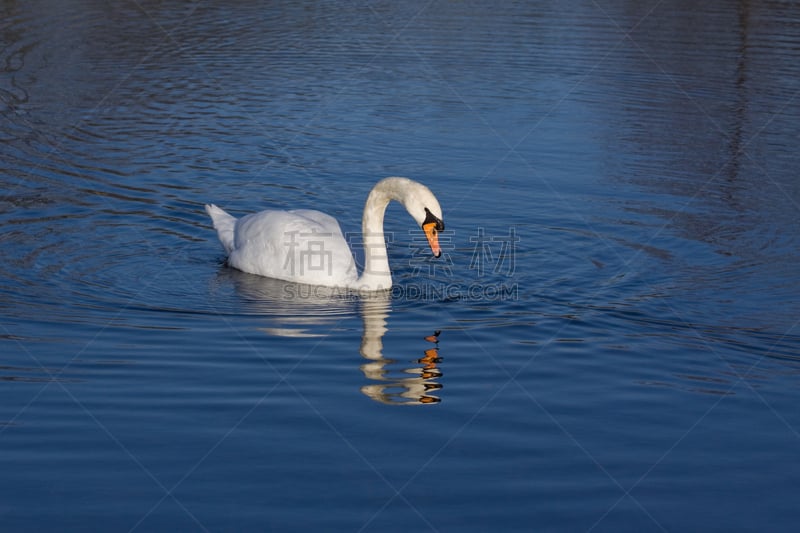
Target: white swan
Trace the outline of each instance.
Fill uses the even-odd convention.
[[[384,213],[389,202],[394,199],[402,204],[424,231],[434,256],[441,256],[438,233],[444,229],[440,205],[431,191],[425,186],[408,178],[390,177],[378,182],[369,193],[362,217],[362,240],[365,262],[362,276],[358,276],[353,255],[336,219],[324,213],[312,210],[262,211],[237,219],[213,204],[204,206],[228,255],[228,265],[245,272],[273,278],[309,284],[371,291],[391,289],[392,284],[383,229]]]

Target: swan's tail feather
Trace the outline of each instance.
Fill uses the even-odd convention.
[[[206,204],[205,209],[211,218],[214,227],[217,231],[219,239],[225,249],[227,254],[230,254],[234,248],[234,232],[237,219],[225,211],[213,204]]]

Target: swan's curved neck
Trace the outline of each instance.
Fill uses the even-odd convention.
[[[384,233],[384,217],[385,211],[390,201],[395,200],[405,204],[405,192],[406,186],[404,178],[387,178],[378,183],[370,192],[365,205],[362,221],[362,232],[364,255],[364,269],[356,284],[358,289],[367,290],[387,290],[391,288],[392,282]]]

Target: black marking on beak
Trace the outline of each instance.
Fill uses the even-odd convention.
[[[445,228],[444,222],[433,214],[427,207],[424,208],[426,213],[426,217],[422,225],[423,227],[430,223],[435,223],[436,231],[443,231]]]

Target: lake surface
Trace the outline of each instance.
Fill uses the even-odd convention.
[[[569,531],[794,530],[800,517],[800,155],[800,6],[783,2],[308,2],[304,3],[89,1],[4,2],[0,7],[0,509],[3,530],[206,531]],[[393,174],[417,179],[432,188],[444,210],[443,256],[432,260],[412,219],[395,203],[385,218],[395,289],[372,297],[322,291],[231,270],[202,205],[211,201],[238,216],[266,208],[312,208],[334,215],[357,249],[364,198],[376,180]]]

